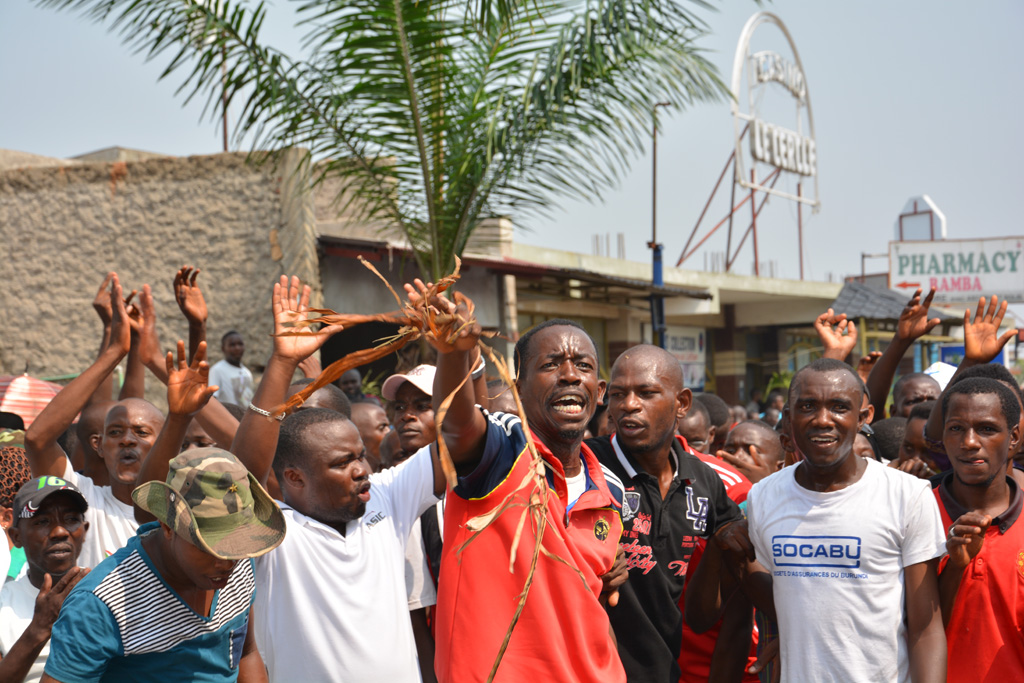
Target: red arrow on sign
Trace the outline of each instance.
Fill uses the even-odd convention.
[[[919,288],[921,287],[920,283],[910,283],[905,281],[894,285],[897,287],[906,289],[907,288]]]

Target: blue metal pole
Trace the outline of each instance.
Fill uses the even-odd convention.
[[[664,301],[661,295],[652,293],[650,296],[652,328],[652,342],[665,349],[665,332]],[[652,284],[657,287],[664,286],[663,273],[663,245],[656,243],[652,243]]]

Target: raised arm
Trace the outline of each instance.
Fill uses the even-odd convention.
[[[25,435],[26,455],[35,476],[64,476],[67,457],[56,441],[87,404],[97,388],[128,352],[130,344],[130,334],[120,282],[116,274],[111,275],[111,295],[112,304],[111,337],[110,343],[95,362],[57,394],[35,420]]]
[[[453,462],[460,473],[471,471],[482,457],[487,427],[483,414],[477,409],[474,383],[470,376],[479,359],[478,343],[481,332],[480,325],[471,314],[472,302],[463,296],[458,304],[442,296],[432,296],[429,301],[430,308],[443,318],[454,319],[452,329],[459,330],[450,338],[437,338],[444,335],[424,334],[438,353],[433,389],[433,400],[435,415],[440,415],[443,401],[458,389],[443,417],[439,438],[443,438]],[[418,307],[428,293],[429,286],[417,278],[412,285],[406,284],[405,288],[411,304]]]
[[[318,350],[329,337],[343,328],[339,324],[315,331],[309,328],[289,327],[290,322],[307,319],[310,287],[301,285],[298,277],[292,277],[290,283],[287,276],[283,276],[274,286],[272,301],[275,333],[273,351],[252,402],[252,406],[268,412],[286,400],[288,388],[299,363]],[[249,409],[239,425],[231,450],[262,485],[266,485],[269,476],[279,434],[280,422]]]
[[[916,340],[927,334],[942,321],[937,318],[928,319],[929,308],[936,291],[933,287],[925,299],[921,300],[922,290],[918,289],[901,313],[894,335],[890,343],[871,371],[866,382],[872,404],[875,408],[874,415],[879,419],[883,419],[887,416],[885,410],[890,388],[900,361]]]
[[[130,336],[131,340],[129,353],[127,357],[125,375],[118,399],[123,400],[127,398],[144,398],[145,392],[145,368],[140,350],[141,342],[141,331],[144,323],[140,309],[137,305],[125,305],[131,332]],[[130,301],[138,294],[134,289],[126,301]]]
[[[207,307],[204,296],[200,287],[197,283],[197,278],[201,271],[198,267],[194,269],[189,264],[181,267],[175,276],[173,284],[175,299],[188,324],[189,330],[189,355],[190,363],[197,350],[200,343],[206,341],[206,326],[208,315]]]
[[[139,331],[140,339],[139,347],[140,357],[144,365],[159,380],[166,385],[168,380],[164,354],[161,350],[157,328],[157,316],[154,302],[150,286],[145,284],[139,296],[139,307],[142,323]]]
[[[946,678],[947,649],[941,614],[936,566],[939,560],[938,558],[905,567],[908,652],[910,657],[910,678],[915,682],[944,682]]]
[[[999,331],[1007,309],[1007,301],[1000,303],[998,296],[993,296],[986,307],[986,298],[981,296],[972,322],[969,309],[964,312],[964,357],[953,376],[947,384],[947,388],[953,385],[953,380],[967,368],[992,362],[1003,348],[1017,333],[1016,329],[1009,330],[1000,336]],[[941,396],[933,408],[925,429],[925,435],[930,442],[941,443],[943,430],[941,404]]]
[[[110,343],[110,327],[112,311],[110,300],[110,283],[113,273],[108,273],[101,284],[92,305],[100,319],[103,326],[101,340],[97,358]],[[113,379],[112,374],[108,374],[98,385],[90,398],[89,403],[110,401],[112,397]]]
[[[825,312],[818,316],[813,324],[823,346],[824,351],[823,356],[845,362],[847,358],[855,347],[858,339],[856,326],[853,322],[847,319],[846,314],[835,314],[831,307]]]
[[[145,285],[139,297],[139,305],[143,322],[140,332],[140,354],[145,365],[156,378],[166,385],[168,381],[165,359],[161,351],[156,326],[157,314],[149,285]],[[198,422],[219,447],[229,451],[240,422],[215,398],[211,398],[195,417]],[[190,341],[193,337],[193,328],[190,322]],[[190,351],[190,358],[194,357],[195,351]]]
[[[177,364],[171,353],[167,353],[166,368],[169,378],[167,386],[168,414],[160,433],[142,463],[137,480],[138,485],[151,481],[165,481],[169,470],[169,461],[180,453],[182,443],[189,423],[195,414],[206,404],[218,387],[208,385],[209,367],[205,361],[206,347],[205,342],[200,343],[191,366],[187,365],[184,342],[180,340],[177,345]],[[134,504],[134,515],[139,524],[156,520],[155,516]]]

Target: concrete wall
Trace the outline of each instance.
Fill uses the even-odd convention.
[[[203,268],[200,278],[210,311],[209,330],[212,360],[220,360],[219,339],[231,327],[246,335],[246,364],[263,365],[270,353],[270,291],[282,269],[272,255],[271,234],[282,225],[281,178],[271,166],[260,169],[246,164],[244,153],[199,157],[154,159],[132,162],[78,164],[71,166],[0,171],[0,240],[4,245],[0,268],[0,317],[5,322],[0,337],[0,373],[21,373],[27,365],[34,376],[53,376],[80,372],[95,358],[101,326],[90,304],[107,270],[118,271],[126,290],[151,284],[157,305],[161,342],[167,349],[188,330],[173,300],[171,285],[174,272],[185,263]],[[156,382],[149,382],[157,398],[163,393]]]

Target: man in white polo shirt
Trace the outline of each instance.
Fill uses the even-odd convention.
[[[271,681],[360,681],[419,682],[420,674],[408,613],[404,572],[405,548],[412,525],[444,489],[444,478],[428,447],[421,450],[398,467],[371,475],[357,428],[341,414],[315,409],[296,412],[282,423],[263,414],[285,401],[287,388],[299,362],[317,350],[340,327],[328,327],[316,332],[286,325],[306,317],[309,288],[300,288],[297,278],[283,279],[274,288],[275,332],[290,334],[274,337],[274,349],[249,410],[240,425],[232,450],[260,482],[267,480],[272,464],[283,493],[287,532],[284,544],[256,561],[257,595],[255,633]]]

